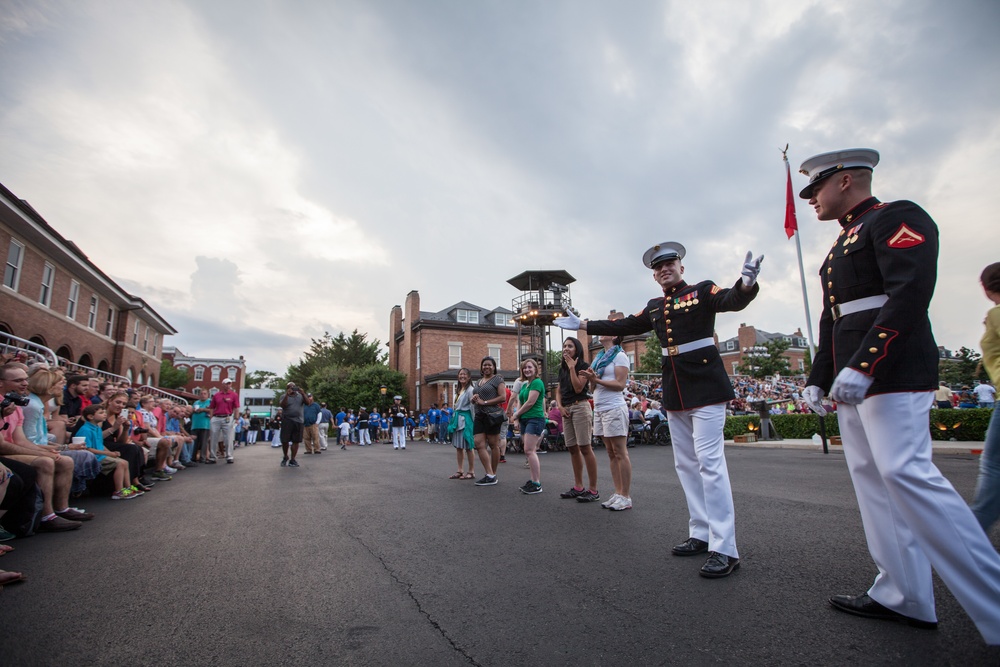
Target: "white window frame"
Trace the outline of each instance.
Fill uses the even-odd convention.
[[[148,325],[144,328],[143,345],[143,352],[148,352],[149,332],[150,330]]]
[[[235,367],[227,367],[227,378],[231,380],[235,383],[237,376],[238,369]]]
[[[138,319],[136,319],[134,325],[132,339],[132,343],[133,347],[138,347],[138,342],[140,323]]]
[[[113,337],[114,313],[114,307],[109,306],[107,310],[107,317],[105,327],[105,335],[109,337]]]
[[[92,294],[88,314],[88,327],[92,330],[96,330],[96,325],[99,302],[99,298],[96,294]]]
[[[635,369],[636,359],[635,352],[627,352],[626,355],[628,359],[630,369]]]
[[[55,268],[50,262],[45,262],[40,286],[39,303],[46,307],[51,307],[51,301],[55,275]]]
[[[419,370],[421,366],[421,345],[418,341],[415,346],[415,369]],[[419,406],[419,400],[418,403]]]
[[[80,283],[73,279],[71,282],[68,298],[66,316],[70,319],[75,320],[79,298]]]
[[[155,356],[157,352],[157,350],[159,339],[159,335],[158,333],[154,333],[153,342],[152,355]]]
[[[198,366],[194,368],[194,380],[197,382],[202,382],[204,379],[204,374],[205,368],[202,366]]]
[[[221,367],[215,366],[211,368],[211,381],[216,382],[220,381],[221,375]]]
[[[458,369],[462,367],[462,346],[464,345],[460,342],[448,342],[448,369]],[[457,352],[457,362],[452,360],[454,359],[456,350]]]
[[[499,371],[501,368],[501,360],[500,358],[502,347],[500,344],[488,344],[487,349],[487,355],[494,358],[496,362],[496,371]]]
[[[5,266],[5,271],[3,285],[16,292],[18,288],[24,261],[25,249],[25,245],[13,238],[11,238],[8,250],[8,254]],[[15,260],[15,264],[11,264],[11,251],[17,247],[17,256]],[[8,274],[11,276],[8,280]]]
[[[478,311],[463,309],[458,309],[456,312],[456,321],[460,323],[479,324],[479,313]]]

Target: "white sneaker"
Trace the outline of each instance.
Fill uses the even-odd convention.
[[[620,496],[608,509],[612,510],[617,511],[627,510],[632,508],[632,502],[630,497],[624,497]]]
[[[178,470],[168,465],[169,466],[165,466],[163,470],[168,474],[174,474],[178,472]]]
[[[609,499],[601,504],[602,508],[608,509],[621,497],[618,493],[614,493]]]

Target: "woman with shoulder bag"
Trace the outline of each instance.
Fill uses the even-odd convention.
[[[504,412],[501,406],[506,400],[505,382],[497,372],[496,360],[487,355],[480,363],[481,378],[474,388],[471,403],[475,406],[474,435],[475,447],[485,471],[485,476],[474,483],[478,486],[497,485],[496,469],[500,459],[500,429],[504,419]]]

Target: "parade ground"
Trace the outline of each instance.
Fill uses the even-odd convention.
[[[988,647],[944,585],[935,580],[939,629],[930,631],[837,613],[826,604],[831,594],[862,594],[877,573],[866,548],[857,504],[842,452],[805,448],[727,447],[743,566],[727,579],[711,580],[697,576],[704,559],[671,557],[669,548],[687,537],[687,513],[669,447],[642,446],[632,449],[634,510],[616,512],[558,497],[571,485],[570,458],[565,452],[541,456],[543,493],[528,497],[517,490],[528,477],[521,455],[511,454],[492,488],[446,478],[456,469],[452,447],[416,442],[399,452],[386,445],[301,455],[299,469],[279,467],[280,453],[265,443],[236,450],[236,464],[193,467],[134,501],[85,498],[75,503],[98,516],[77,531],[14,540],[0,567],[26,573],[28,581],[6,586],[0,595],[0,663],[7,665],[203,665],[226,666],[267,665],[1000,665],[1000,647]],[[974,490],[978,459],[966,451],[935,451],[935,462],[967,501]],[[613,493],[605,451],[597,450],[602,497]]]

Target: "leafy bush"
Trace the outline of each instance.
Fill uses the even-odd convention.
[[[993,410],[980,408],[966,409],[930,410],[929,426],[933,440],[947,441],[953,438],[959,441],[980,441],[985,439],[985,435]],[[771,417],[776,430],[784,439],[810,439],[818,430],[818,416],[811,414],[778,414]],[[731,440],[734,436],[749,433],[748,425],[752,423],[758,432],[761,420],[755,415],[727,417],[724,432],[725,438]],[[830,413],[824,418],[827,436],[840,435],[839,426],[835,413]]]
[[[992,413],[992,409],[982,408],[973,408],[969,409],[932,409],[930,415],[931,434],[933,440],[947,441],[953,438],[959,441],[980,441],[985,439],[986,432]]]

